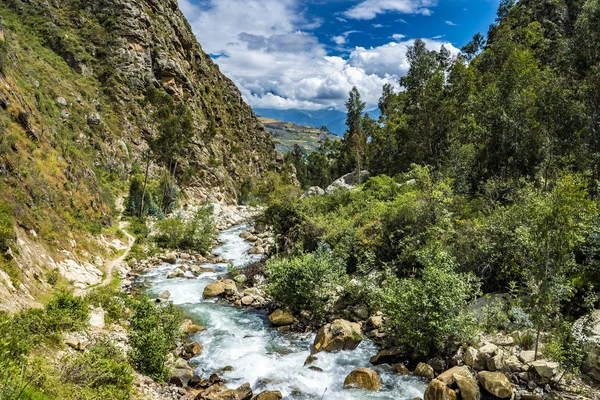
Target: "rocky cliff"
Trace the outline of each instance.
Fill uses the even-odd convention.
[[[132,173],[143,172],[150,144],[162,134],[156,116],[160,107],[153,103],[150,92],[169,97],[176,106],[182,106],[192,118],[185,133],[189,139],[174,166],[169,166],[185,188],[191,200],[235,203],[238,189],[243,182],[263,174],[276,162],[275,149],[268,134],[234,84],[222,74],[197,41],[175,0],[2,0],[0,8],[0,220],[13,221],[15,230],[0,237],[0,292],[17,292],[30,288],[28,298],[48,286],[48,270],[42,257],[34,263],[25,262],[18,246],[3,246],[2,242],[30,240],[47,249],[46,255],[58,263],[68,257],[82,263],[91,262],[92,254],[110,250],[97,241],[97,235],[115,222],[115,198],[126,189],[126,183]],[[156,160],[150,172],[167,167]]]

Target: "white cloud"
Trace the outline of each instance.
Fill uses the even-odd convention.
[[[446,19],[445,23],[450,26],[456,26],[458,25],[453,22],[448,20],[447,21]]]
[[[315,21],[307,20],[297,6],[297,0],[209,0],[209,6],[201,9],[186,0],[178,0],[205,52],[222,55],[216,60],[223,72],[233,80],[240,89],[244,97],[252,106],[260,107],[317,109],[327,107],[342,109],[351,86],[357,86],[369,107],[375,106],[385,83],[397,84],[399,79],[408,69],[406,50],[414,42],[399,33],[393,36],[394,42],[370,48],[357,47],[349,50],[348,56],[341,57],[328,55],[326,46],[304,28]],[[347,31],[330,39],[339,46],[344,45],[355,31]],[[428,48],[439,50],[442,41],[430,39],[425,41]],[[451,44],[443,43],[453,52],[459,52]]]
[[[406,37],[405,35],[401,34],[393,34],[392,37],[394,40],[399,41],[400,41]]]
[[[432,11],[431,8],[437,5],[437,0],[365,0],[351,8],[344,13],[345,16],[352,19],[367,20],[374,19],[377,15],[392,12],[407,14],[416,14],[431,15]]]

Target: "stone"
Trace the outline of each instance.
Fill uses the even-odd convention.
[[[271,313],[268,318],[272,325],[277,326],[284,326],[293,324],[295,321],[295,317],[290,313],[281,309],[278,309]]]
[[[535,359],[535,351],[531,350],[527,350],[525,351],[521,351],[521,352],[518,356],[519,360],[524,364],[528,364],[534,361]]]
[[[505,363],[504,356],[503,354],[497,354],[487,360],[487,367],[489,371],[494,372],[499,371],[503,371],[505,367]]]
[[[446,368],[446,362],[443,358],[438,356],[431,359],[427,361],[427,365],[428,364],[433,368],[436,373],[440,373],[444,371]]]
[[[332,323],[324,325],[317,333],[312,349],[312,354],[315,354],[321,351],[332,352],[342,350],[354,350],[362,342],[362,335],[361,328],[359,324],[340,319],[336,319]]]
[[[518,372],[522,370],[523,366],[523,365],[517,356],[512,355],[506,359],[504,365],[507,370],[511,372]]]
[[[175,265],[177,261],[177,257],[176,253],[172,252],[159,257],[161,258],[159,259],[165,263],[167,263],[173,265]]]
[[[437,376],[436,379],[440,381],[449,387],[453,385],[455,381],[455,375],[459,375],[464,377],[474,379],[470,372],[468,368],[463,366],[457,366],[452,368],[451,368]]]
[[[90,310],[89,317],[89,324],[92,328],[103,329],[105,326],[105,313],[102,307],[97,307],[97,308]]]
[[[432,380],[435,376],[435,374],[433,368],[429,365],[425,363],[422,362],[418,364],[413,373],[416,377],[417,376],[430,380]]]
[[[264,391],[256,396],[253,400],[279,400],[283,399],[282,393],[279,391]]]
[[[247,306],[251,305],[254,301],[254,298],[251,296],[244,296],[243,298],[242,296],[241,303],[246,306]]]
[[[90,125],[99,125],[101,122],[101,118],[99,114],[97,113],[91,113],[91,114],[87,116],[87,123]]]
[[[169,380],[170,385],[171,384],[179,387],[183,387],[187,386],[188,382],[193,378],[193,374],[191,368],[177,368],[173,370],[173,371]]]
[[[481,359],[487,364],[487,360],[493,357],[501,352],[501,350],[495,345],[491,343],[486,343],[486,344],[478,349],[478,354]]]
[[[345,378],[344,383],[344,389],[358,388],[368,390],[374,391],[378,391],[381,387],[381,383],[377,372],[371,369],[367,368],[360,368],[353,371]]]
[[[202,345],[196,342],[192,342],[188,344],[182,349],[181,356],[185,359],[190,359],[199,355],[200,355],[203,349]]]
[[[309,366],[309,369],[313,371],[319,372],[323,372],[323,369],[319,367],[315,366]]]
[[[478,384],[476,380],[472,377],[467,377],[460,374],[455,374],[454,379],[459,389],[460,393],[460,398],[463,400],[481,400],[481,392]]]
[[[325,190],[325,194],[330,194],[334,192],[339,189],[349,189],[353,186],[359,183],[363,183],[371,174],[367,171],[360,171],[360,174],[353,172],[347,174],[341,177],[336,180],[329,186]]]
[[[477,380],[486,391],[491,394],[497,397],[502,399],[511,398],[513,394],[513,390],[512,385],[505,375],[500,372],[496,372],[482,371],[477,374]]]
[[[556,375],[559,364],[555,362],[552,362],[544,360],[537,360],[539,361],[534,361],[530,363],[530,364],[541,379],[540,383],[547,383]]]
[[[411,373],[409,369],[402,363],[396,363],[398,364],[394,364],[390,367],[392,368],[392,372],[397,375],[411,375]]]
[[[408,355],[406,351],[403,347],[393,347],[391,348],[382,350],[376,355],[370,358],[370,363],[374,365],[385,364],[395,364],[400,362],[407,358]]]
[[[56,100],[57,103],[62,106],[65,107],[69,104],[67,102],[63,97],[58,97]]]
[[[478,371],[483,370],[486,366],[479,354],[478,350],[472,347],[466,349],[464,356],[464,364]]]
[[[424,400],[456,400],[457,396],[455,391],[449,388],[442,382],[434,378],[429,384],[425,392],[424,396]]]
[[[207,396],[205,396],[205,400],[250,400],[253,394],[249,383],[245,383],[236,389],[229,389],[221,392],[215,393],[211,393]]]
[[[383,316],[377,315],[376,315],[369,318],[369,323],[373,328],[377,329],[382,327],[383,325]]]
[[[157,299],[161,302],[166,302],[170,298],[171,294],[167,289],[159,294]]]
[[[181,278],[185,277],[185,275],[184,271],[179,268],[176,268],[175,270],[171,272],[167,275],[167,279]]]
[[[202,326],[194,324],[190,319],[185,319],[182,323],[180,327],[181,331],[185,334],[189,335],[204,331],[207,329]]]
[[[206,266],[192,265],[189,270],[193,273],[197,275],[201,274],[202,273],[215,273],[217,268]]]
[[[303,198],[318,196],[322,196],[325,195],[325,192],[321,187],[315,186],[311,187],[300,197]]]
[[[229,296],[234,294],[237,292],[237,288],[236,284],[233,280],[229,279],[223,279],[214,282],[206,286],[203,295],[204,298],[212,298],[222,296],[224,295]]]
[[[365,320],[369,318],[369,313],[368,309],[364,306],[363,305],[359,305],[355,307],[354,306],[353,312],[355,316],[361,320]]]
[[[247,279],[246,275],[242,274],[239,274],[235,276],[233,280],[238,284],[242,285],[246,280]]]

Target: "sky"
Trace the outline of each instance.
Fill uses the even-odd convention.
[[[405,54],[416,38],[422,38],[430,50],[439,50],[442,45],[455,54],[478,32],[486,34],[490,24],[494,22],[499,0],[177,0],[205,52],[209,53],[224,74],[233,80],[240,89],[246,101],[253,107],[310,109],[335,108],[342,111],[350,89],[356,85],[369,109],[375,107],[384,84],[390,83],[398,89],[398,81],[409,69]]]

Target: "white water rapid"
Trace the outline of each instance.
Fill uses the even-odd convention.
[[[170,300],[182,307],[195,323],[205,326],[207,330],[192,337],[204,347],[201,355],[192,360],[197,366],[196,373],[205,378],[226,366],[233,366],[233,371],[218,374],[227,381],[231,389],[249,381],[255,394],[265,390],[280,390],[285,399],[378,399],[401,400],[422,397],[426,384],[415,378],[394,375],[385,368],[375,367],[382,379],[382,389],[378,392],[369,392],[361,390],[343,390],[343,383],[346,376],[354,369],[362,367],[374,368],[367,360],[377,352],[376,346],[369,340],[364,340],[356,350],[333,353],[319,353],[313,365],[321,368],[324,372],[314,371],[303,365],[309,354],[314,335],[303,335],[278,332],[270,326],[265,314],[257,311],[245,311],[234,306],[203,299],[202,294],[206,285],[226,275],[228,266],[222,264],[216,265],[217,273],[204,273],[195,279],[178,278],[166,279],[167,274],[177,267],[165,264],[152,270],[143,278],[149,286],[148,293],[153,298],[166,289],[171,293]],[[242,266],[256,257],[246,254],[250,246],[239,236],[248,226],[237,226],[220,234],[219,238],[224,244],[216,250],[222,258],[230,260],[237,266]]]

